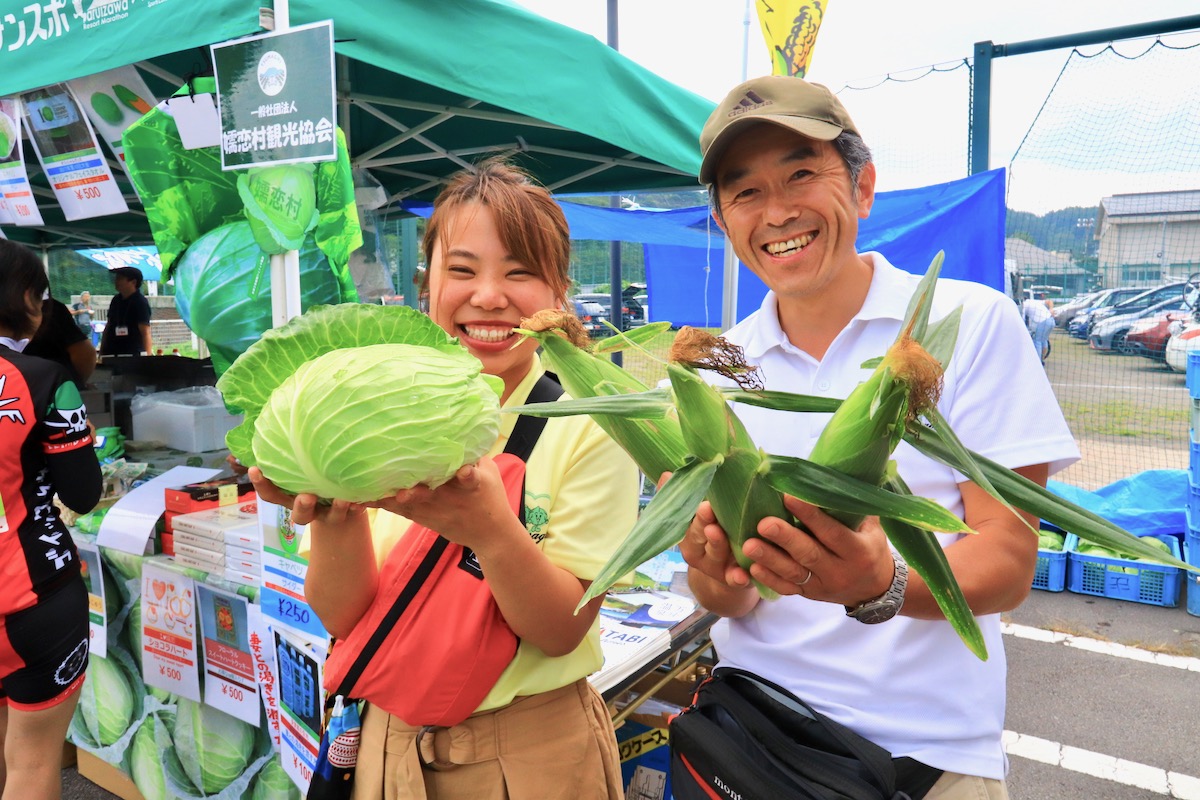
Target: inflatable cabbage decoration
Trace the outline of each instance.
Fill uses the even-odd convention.
[[[188,327],[207,343],[212,354],[215,371],[220,374],[272,325],[270,256],[258,245],[248,222],[240,221],[221,226],[201,237],[186,250],[175,266],[178,311]],[[341,301],[340,285],[326,258],[310,236],[299,249],[300,281],[302,308]]]
[[[236,186],[244,207],[244,212],[256,242],[267,254],[277,254],[300,249],[308,234],[316,227],[319,217],[316,205],[316,190],[313,165],[302,163],[252,168],[239,174]]]
[[[503,384],[498,378],[481,374],[481,362],[424,315],[410,307],[344,304],[311,309],[280,328],[269,330],[224,373],[217,384],[227,403],[244,411],[244,422],[226,435],[227,447],[244,465],[258,465],[267,478],[291,493],[309,492],[327,500],[337,498],[360,502],[376,500],[421,482],[436,487],[450,478],[462,465],[479,459],[493,444],[499,432],[499,398]]]

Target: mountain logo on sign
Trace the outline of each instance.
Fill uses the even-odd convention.
[[[280,93],[286,84],[287,76],[287,65],[282,55],[275,51],[268,51],[260,58],[257,68],[257,80],[262,91],[267,95],[272,97]]]

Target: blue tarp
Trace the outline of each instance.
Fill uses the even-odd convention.
[[[922,275],[939,249],[946,253],[942,276],[976,281],[1003,291],[1005,222],[1004,169],[997,169],[945,184],[877,194],[870,217],[860,222],[857,245],[860,251],[878,250],[898,267]],[[711,248],[646,244],[645,251],[650,319],[706,327],[720,326],[724,286],[722,280],[723,238],[715,227]],[[737,319],[741,319],[758,308],[766,291],[764,284],[742,265],[738,277]]]
[[[1117,481],[1092,492],[1053,480],[1048,481],[1048,487],[1053,493],[1094,513],[1138,536],[1157,534],[1180,534],[1187,530],[1186,511],[1189,499],[1188,470],[1149,470]]]
[[[997,169],[947,183],[915,189],[877,193],[870,217],[859,224],[858,250],[878,250],[899,267],[922,275],[939,249],[947,253],[941,276],[977,281],[1003,291],[1005,222],[1004,169]],[[720,326],[724,285],[722,273],[724,238],[705,206],[663,211],[632,210],[580,205],[566,200],[561,203],[574,239],[641,242],[644,246],[650,321],[668,320],[678,325],[713,327]],[[739,320],[758,308],[767,289],[753,273],[740,266],[736,315]],[[432,210],[427,203],[409,203],[405,209],[427,218]]]
[[[121,267],[137,267],[142,273],[143,279],[149,281],[161,281],[161,261],[157,248],[150,246],[128,246],[126,247],[82,249],[77,251],[111,270]]]

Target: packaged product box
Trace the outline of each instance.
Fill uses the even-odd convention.
[[[182,543],[194,543],[191,537],[182,537],[181,534],[187,533],[224,544],[229,543],[243,544],[255,548],[260,547],[261,535],[259,531],[256,502],[249,502],[235,505],[222,506],[201,511],[178,515],[173,518],[172,525],[175,545]],[[205,546],[202,542],[199,546]]]
[[[226,476],[164,490],[165,510],[178,513],[189,513],[251,500],[254,493],[253,486],[245,476]]]

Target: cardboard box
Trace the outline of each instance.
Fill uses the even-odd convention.
[[[181,543],[193,543],[192,537],[182,537],[181,534],[187,533],[223,544],[230,543],[248,545],[253,549],[257,549],[261,542],[261,534],[259,529],[256,503],[250,502],[234,505],[222,506],[202,511],[177,515],[171,520],[176,547]],[[202,542],[198,546],[205,546]]]
[[[230,415],[223,405],[188,405],[171,401],[169,393],[157,393],[165,396],[161,399],[155,398],[155,402],[145,403],[132,413],[132,438],[139,442],[160,441],[172,448],[194,453],[225,449],[225,433],[242,422],[242,415]]]
[[[261,584],[261,575],[257,573],[246,572],[235,569],[231,569],[227,568],[223,573],[226,580],[245,585],[253,586]]]
[[[217,539],[187,530],[174,532],[173,537],[174,545],[188,544],[194,547],[216,551],[219,547],[234,547],[257,551],[261,546],[259,539],[259,533],[242,530],[224,532],[224,538]]]
[[[175,555],[207,562],[222,568],[235,565],[248,571],[258,571],[261,567],[261,553],[256,550],[250,550],[236,544],[223,545],[205,540],[205,544],[201,545],[190,540],[180,542],[176,547]]]
[[[144,796],[138,789],[129,776],[116,767],[102,760],[86,750],[79,748],[77,754],[79,774],[109,792],[119,797],[123,800],[145,800]]]

